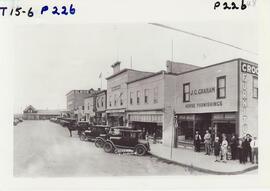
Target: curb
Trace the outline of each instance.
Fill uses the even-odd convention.
[[[191,165],[186,164],[171,160],[161,157],[150,152],[149,151],[150,156],[151,154],[152,156],[165,161],[168,162],[184,167],[188,167],[200,172],[202,172],[215,175],[237,175],[241,174],[254,170],[258,169],[258,165],[250,167],[240,171],[227,172],[217,171],[207,169]]]

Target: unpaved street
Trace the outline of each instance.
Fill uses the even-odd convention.
[[[68,130],[57,124],[47,121],[25,121],[14,127],[14,176],[33,177],[38,177],[42,176],[49,177],[65,177],[88,176],[117,176],[150,175],[175,175],[198,174],[198,173],[176,165],[166,163],[148,155],[141,157],[130,154],[110,154],[106,153],[101,149],[96,148],[94,144],[90,142],[81,142],[74,131],[74,135],[71,139],[69,136]]]

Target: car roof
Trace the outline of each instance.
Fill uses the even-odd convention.
[[[118,129],[123,132],[130,132],[139,133],[143,131],[129,127],[123,126],[114,126],[116,127],[111,127],[111,129]]]
[[[141,133],[142,131],[141,130],[127,129],[120,129],[121,132],[128,132],[137,133]]]
[[[125,126],[115,126],[111,127],[111,129],[133,129],[133,128]]]
[[[98,127],[103,128],[110,128],[110,126],[106,125],[93,125],[90,127],[97,127],[100,128]]]
[[[57,118],[61,120],[72,121],[76,121],[76,119],[70,118],[65,118],[59,117]]]

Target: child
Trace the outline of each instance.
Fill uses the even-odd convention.
[[[220,150],[220,146],[219,137],[216,137],[214,143],[214,154],[216,158],[215,162],[219,162],[218,157],[219,159]]]

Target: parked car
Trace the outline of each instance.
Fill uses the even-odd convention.
[[[91,126],[87,129],[81,132],[80,136],[80,140],[85,141],[96,141],[97,136],[98,137],[102,137],[102,139],[106,139],[106,137],[109,131],[110,127],[106,125],[89,125]],[[98,147],[101,147],[99,146],[95,145]],[[100,142],[98,141],[97,141],[98,143]]]
[[[90,127],[90,123],[87,121],[78,121],[76,125],[76,129],[78,130],[78,134],[81,140],[82,132],[84,132],[86,129],[87,131]]]
[[[109,139],[110,135],[112,135],[113,130],[114,131],[113,129],[127,129],[127,127],[125,126],[118,126],[114,127],[109,127],[109,130],[108,128],[106,134],[100,134],[100,136],[96,137],[95,142],[95,146],[98,148],[103,148],[104,145],[107,139]]]
[[[145,154],[149,151],[150,151],[150,146],[148,142],[149,141],[141,140],[140,141],[139,137],[142,132],[141,130],[136,130],[128,128],[120,128],[115,127],[111,128],[107,139],[103,147],[104,151],[108,153],[111,153],[118,149],[122,149],[131,150],[136,154],[140,156],[146,155]]]

